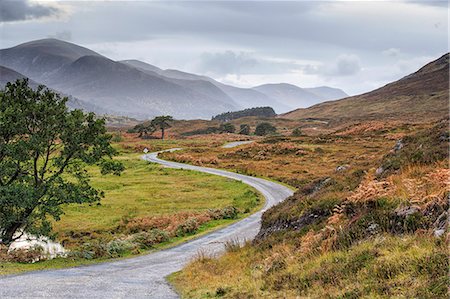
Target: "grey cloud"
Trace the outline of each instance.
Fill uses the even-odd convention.
[[[321,75],[329,77],[342,76],[351,76],[356,74],[361,71],[361,65],[359,57],[355,55],[350,55],[344,54],[338,56],[336,60],[332,64],[312,65],[307,65],[302,68],[306,74]]]
[[[346,76],[353,75],[359,72],[361,69],[359,58],[355,55],[342,55],[338,57],[338,58],[335,65],[331,70],[330,76],[331,75]]]
[[[382,52],[383,55],[390,57],[396,57],[400,55],[401,53],[401,51],[397,48],[390,48],[388,49],[387,49],[383,51]]]
[[[222,75],[233,74],[238,75],[249,72],[249,70],[253,69],[257,66],[258,62],[255,58],[251,57],[250,53],[241,52],[237,53],[232,51],[227,51],[219,53],[205,53],[201,55],[201,58],[197,67],[199,71],[212,73],[218,75]]]
[[[58,14],[59,10],[57,8],[36,3],[32,3],[27,0],[0,0],[0,22],[5,22],[20,21],[32,19],[38,19],[44,17],[52,16]]]
[[[56,33],[52,35],[48,35],[49,38],[54,38],[67,41],[71,41],[72,39],[72,32],[68,30],[63,30],[65,31],[56,32]]]

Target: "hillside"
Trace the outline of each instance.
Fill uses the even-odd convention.
[[[230,169],[247,175],[267,177],[299,188],[293,196],[266,211],[263,215],[260,231],[256,239],[243,245],[233,240],[225,244],[226,254],[219,257],[206,253],[200,254],[185,268],[169,278],[183,298],[443,298],[448,298],[448,248],[446,239],[448,212],[449,179],[448,159],[449,125],[446,119],[435,123],[401,124],[395,122],[372,124],[369,130],[354,130],[317,136],[288,137],[284,136],[264,138],[236,149],[199,148],[164,154],[165,159],[222,169]]]
[[[298,108],[305,108],[329,100],[334,100],[349,97],[346,93],[340,89],[325,86],[310,88],[302,88],[292,84],[282,83],[275,84],[264,84],[259,86],[253,87],[253,89],[268,96],[269,97],[282,104],[282,106],[278,108],[278,112],[283,113]]]
[[[80,100],[70,95],[65,94],[56,90],[53,90],[58,93],[64,97],[68,97],[67,106],[71,109],[81,109],[87,111],[91,111],[100,114],[106,114],[110,112],[106,109],[100,107]],[[8,82],[14,82],[19,79],[27,78],[26,76],[6,67],[0,66],[0,89],[4,88]],[[42,84],[29,79],[29,86],[34,89],[38,87],[38,86]]]
[[[232,100],[219,90],[216,96],[212,91],[204,92],[194,84],[190,86],[183,86],[164,78],[157,74],[151,74],[129,65],[113,61],[93,51],[70,43],[52,39],[44,39],[23,44],[7,49],[0,50],[0,64],[14,70],[35,81],[66,94],[71,95],[93,106],[98,106],[109,114],[130,116],[143,119],[162,114],[170,114],[177,118],[209,118],[215,114],[239,108]]]
[[[338,120],[349,119],[398,119],[398,118],[415,120],[428,118],[435,119],[442,117],[448,114],[449,71],[449,53],[426,65],[416,72],[401,79],[375,90],[361,95],[350,97],[340,100],[322,103],[305,109],[298,109],[282,115],[281,117],[292,119],[318,118]]]
[[[271,106],[279,113],[293,109],[283,103],[283,99],[276,100],[273,98],[263,93],[251,88],[241,88],[221,83],[209,77],[199,75],[171,69],[163,70],[154,66],[141,61],[133,60],[120,61],[144,71],[155,73],[173,82],[187,86],[193,83],[188,82],[196,82],[197,86],[201,85],[205,86],[206,82],[213,85],[224,93],[240,108],[249,108],[263,106]],[[211,89],[210,85],[208,88]]]
[[[121,115],[143,119],[151,118],[157,115],[168,114],[180,119],[208,119],[212,116],[225,112],[255,107],[270,106],[279,114],[300,107],[305,107],[320,102],[345,96],[341,90],[328,87],[321,87],[305,89],[289,84],[268,84],[252,88],[243,88],[225,84],[208,77],[171,69],[165,70],[138,60],[114,61],[91,50],[71,43],[54,39],[42,39],[21,44],[11,48],[0,50],[0,65],[8,68],[60,92],[75,97],[89,105],[98,107],[95,112],[102,110],[109,114]]]

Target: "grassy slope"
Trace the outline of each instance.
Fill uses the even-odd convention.
[[[432,119],[436,120],[447,115],[448,111],[449,69],[449,53],[428,64],[415,73],[368,93],[335,101],[326,102],[304,109],[298,109],[281,116],[290,119],[314,118],[339,119],[373,119],[377,120],[386,119],[408,119],[412,121],[426,121]]]
[[[120,177],[110,175],[102,176],[97,170],[91,169],[93,186],[105,191],[105,196],[100,205],[93,204],[73,205],[65,207],[65,213],[60,221],[54,223],[54,231],[57,235],[57,239],[67,247],[73,250],[79,250],[83,243],[99,240],[106,242],[116,237],[118,227],[124,218],[170,216],[177,217],[178,213],[190,212],[195,213],[201,213],[209,209],[218,209],[233,205],[243,209],[249,208],[250,212],[246,213],[240,213],[236,219],[225,219],[213,220],[200,225],[196,232],[181,236],[174,236],[170,240],[154,246],[149,249],[157,249],[175,245],[181,242],[222,227],[243,218],[250,213],[259,209],[263,202],[257,200],[258,195],[249,186],[237,181],[220,177],[186,170],[179,170],[166,168],[140,160],[138,154],[128,150],[122,150],[121,155],[117,157],[124,163],[126,169]],[[68,267],[110,260],[112,257],[102,257],[91,260],[77,257],[71,257],[66,259],[58,258],[53,260],[38,262],[33,264],[0,262],[0,275],[43,269]],[[139,250],[131,252],[125,252],[122,256],[129,256],[147,252]],[[160,141],[154,141],[155,146],[160,146]]]
[[[369,139],[378,136],[403,138],[404,147],[397,152],[389,152],[383,157],[377,155],[359,171],[352,167],[359,156],[349,159],[350,169],[328,175],[332,179],[319,190],[314,191],[319,179],[303,185],[294,196],[264,214],[261,233],[257,241],[242,248],[230,248],[229,252],[219,259],[202,257],[193,262],[181,272],[172,275],[170,279],[185,298],[210,298],[214,297],[237,298],[390,298],[395,297],[418,298],[447,298],[447,284],[448,254],[445,236],[437,238],[432,235],[439,225],[438,219],[446,215],[448,208],[448,184],[449,170],[445,159],[448,147],[448,123],[444,122],[435,127],[414,128],[418,133],[406,131],[400,127],[388,128],[378,127],[373,131],[354,127],[340,133],[355,141],[363,137]],[[375,168],[382,164],[386,170],[380,177],[374,177]],[[401,210],[409,207],[414,210],[410,215],[402,216]],[[367,153],[372,151],[370,144],[365,144]],[[308,218],[309,214],[318,217]],[[285,159],[290,159],[287,153]]]

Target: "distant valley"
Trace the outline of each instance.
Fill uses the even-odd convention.
[[[261,85],[253,88],[241,88],[221,83],[211,78],[175,70],[165,70],[138,60],[114,61],[91,50],[74,44],[55,39],[45,39],[25,43],[11,48],[0,50],[0,85],[4,86],[7,82],[26,77],[30,79],[33,86],[43,84],[69,98],[69,108],[80,108],[100,114],[110,114],[145,119],[159,115],[171,115],[178,119],[208,119],[220,113],[254,107],[269,106],[274,108],[277,113],[283,113],[299,108],[304,108],[325,101],[343,98],[348,95],[339,89],[329,87],[303,88],[286,83]]]

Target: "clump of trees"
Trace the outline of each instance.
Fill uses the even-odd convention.
[[[38,236],[50,234],[51,228],[51,218],[58,221],[63,212],[61,206],[66,204],[98,202],[104,194],[90,185],[89,176],[85,168],[88,164],[98,166],[103,174],[111,173],[120,175],[124,168],[122,164],[111,159],[117,153],[110,144],[112,136],[106,132],[104,119],[97,119],[93,113],[86,114],[80,110],[69,111],[66,106],[67,98],[62,98],[52,91],[41,86],[34,90],[28,86],[28,79],[23,79],[6,85],[5,89],[0,91],[0,242],[8,246],[25,232]]]
[[[161,139],[164,139],[165,135],[165,130],[171,127],[172,127],[171,123],[174,120],[172,116],[158,116],[153,119],[149,122],[142,123],[135,126],[131,129],[127,131],[130,133],[138,133],[140,138],[146,138],[157,130],[161,130]]]
[[[257,117],[272,117],[276,116],[276,114],[272,107],[257,107],[255,108],[249,108],[244,110],[232,112],[228,112],[217,115],[213,117],[212,116],[212,120],[216,120],[226,122],[236,119],[244,117],[256,116]]]
[[[200,129],[183,133],[182,135],[185,136],[212,134],[232,133],[236,133],[243,135],[252,135],[250,124],[241,124],[238,131],[234,125],[230,123],[224,123],[217,127],[208,127],[204,129]],[[255,129],[254,134],[259,136],[263,136],[276,134],[277,130],[273,125],[267,122],[264,122],[257,125]]]
[[[263,123],[258,124],[255,130],[255,135],[261,136],[272,135],[270,134],[275,134],[277,130],[273,125],[267,122],[263,122]]]

